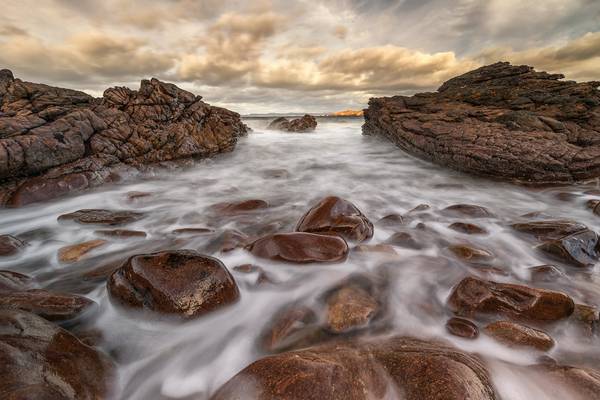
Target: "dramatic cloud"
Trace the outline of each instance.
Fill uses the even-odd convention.
[[[251,1],[225,0],[22,0],[4,4],[0,19],[0,67],[12,69],[17,77],[82,89],[98,96],[106,86],[117,85],[137,86],[140,79],[152,76],[168,80],[205,97],[208,101],[244,112],[321,111],[363,107],[370,96],[434,90],[446,79],[484,64],[503,60],[535,66],[539,70],[565,73],[568,79],[600,81],[600,0],[550,0],[539,2],[516,0],[257,0]]]

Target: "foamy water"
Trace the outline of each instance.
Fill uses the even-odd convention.
[[[581,270],[565,267],[566,277],[554,283],[531,284],[527,268],[549,262],[507,226],[528,212],[541,211],[554,217],[576,220],[600,232],[600,219],[584,206],[592,185],[544,189],[532,189],[475,178],[443,169],[408,156],[389,143],[361,135],[359,119],[322,120],[315,134],[292,134],[264,131],[265,120],[246,121],[256,131],[240,141],[235,152],[200,162],[192,168],[167,171],[51,203],[19,209],[0,211],[0,233],[26,237],[31,245],[17,258],[0,261],[0,269],[9,269],[35,276],[39,286],[85,294],[101,305],[87,325],[103,332],[101,347],[116,358],[119,366],[119,398],[141,400],[207,397],[237,372],[263,355],[255,341],[280,307],[296,302],[309,305],[318,303],[323,293],[352,273],[374,273],[382,263],[388,263],[390,326],[387,333],[412,335],[421,338],[445,338],[464,350],[480,354],[485,358],[499,392],[507,399],[565,399],[565,389],[512,366],[534,364],[540,354],[504,347],[483,335],[473,342],[447,335],[444,325],[450,315],[443,306],[452,286],[474,270],[449,256],[443,243],[468,243],[490,250],[497,256],[491,264],[506,271],[510,276],[488,275],[484,277],[498,281],[515,282],[565,291],[579,303],[600,305],[600,277],[597,269]],[[211,254],[225,262],[241,288],[241,299],[237,304],[186,324],[133,313],[115,307],[108,301],[105,283],[80,279],[82,274],[117,256],[119,252],[139,247],[141,251],[186,248],[209,252],[210,235],[179,239],[170,234],[175,228],[206,227],[221,231],[229,228],[252,234],[262,225],[281,232],[291,231],[302,214],[324,196],[337,195],[355,203],[372,222],[390,214],[405,214],[421,203],[432,207],[409,222],[408,228],[422,222],[433,232],[420,251],[397,248],[398,257],[390,259],[374,254],[353,254],[342,264],[298,266],[258,260],[244,250]],[[147,239],[117,240],[94,251],[88,261],[68,266],[57,262],[57,250],[66,245],[94,239],[96,227],[57,223],[57,216],[84,208],[131,209],[146,213],[147,217],[125,228],[148,232]],[[558,343],[548,354],[560,362],[592,366],[600,365],[599,339],[586,339],[565,323],[546,329]],[[447,228],[450,223],[466,219],[447,217],[437,211],[458,202],[488,207],[497,217],[472,221],[490,231],[485,235],[465,235]],[[213,203],[239,201],[258,198],[268,201],[272,207],[245,217],[216,219],[206,211]],[[249,263],[261,265],[278,284],[255,286],[256,275],[232,271],[234,266]],[[399,229],[377,225],[371,243],[381,243]],[[127,192],[151,192],[151,196],[130,200]]]

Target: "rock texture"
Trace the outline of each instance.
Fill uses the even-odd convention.
[[[489,324],[485,327],[485,332],[496,340],[509,346],[528,347],[543,351],[549,351],[554,345],[554,341],[546,332],[523,325],[509,321],[497,321]]]
[[[236,282],[220,260],[215,258],[203,255],[195,251],[189,250],[177,250],[149,254],[137,255],[128,259],[125,264],[111,275],[107,283],[108,292],[111,298],[122,304],[130,307],[146,309],[161,313],[177,315],[187,318],[195,318],[237,301],[239,297],[239,291]]]
[[[0,390],[0,394],[3,399],[23,400],[27,399],[48,400],[77,400],[84,399],[97,400],[110,398],[110,388],[113,375],[112,364],[107,357],[79,341],[75,336],[40,317],[23,311],[0,309]]]
[[[239,137],[247,133],[247,129],[236,113],[204,103],[200,97],[157,79],[143,80],[138,91],[122,87],[106,89],[103,98],[96,99],[82,92],[22,81],[14,78],[9,70],[0,70],[0,205],[19,206],[50,199],[75,191],[90,188],[114,180],[147,164],[193,157],[206,157],[233,149]]]
[[[310,132],[315,130],[317,126],[317,122],[316,118],[307,114],[303,116],[303,117],[291,120],[284,117],[280,117],[274,120],[268,125],[267,129],[287,131],[288,132],[294,132],[298,133],[305,132]]]
[[[290,233],[272,234],[261,238],[249,245],[247,248],[254,256],[273,260],[294,263],[306,263],[341,262],[346,259],[349,249],[347,243],[341,237],[299,232]]]
[[[345,400],[389,399],[420,400],[494,400],[498,398],[485,367],[477,358],[441,344],[400,337],[369,342],[351,341],[320,346],[264,358],[253,363],[236,375],[213,395],[212,400],[252,399],[257,400],[294,399]]]
[[[65,293],[60,293],[39,289],[32,289],[21,291],[12,291],[8,293],[3,293],[0,297],[0,307],[5,308],[18,309],[36,314],[48,320],[63,323],[82,317],[85,313],[90,311],[95,308],[96,304],[91,300],[85,297],[77,295]]]
[[[600,99],[599,82],[579,83],[561,80],[563,75],[536,71],[530,66],[515,66],[503,62],[483,67],[447,81],[434,93],[423,93],[410,97],[399,96],[371,99],[365,114],[364,134],[383,136],[410,154],[460,171],[512,181],[543,183],[580,181],[600,176]]]

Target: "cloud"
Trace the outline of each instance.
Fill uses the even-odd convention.
[[[333,30],[333,35],[339,39],[343,40],[346,39],[346,38],[348,34],[348,28],[342,25],[337,25]]]

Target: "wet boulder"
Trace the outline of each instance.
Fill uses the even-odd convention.
[[[294,263],[327,263],[340,262],[346,259],[349,249],[347,244],[342,237],[300,232],[273,234],[262,237],[246,247],[254,256],[273,260]]]
[[[257,199],[252,199],[234,203],[222,203],[216,204],[211,207],[214,210],[219,214],[225,216],[231,216],[248,213],[254,211],[267,208],[269,207],[269,203],[263,200]]]
[[[561,292],[554,291],[513,284],[498,283],[467,276],[453,290],[447,302],[450,309],[459,316],[473,316],[481,314],[497,314],[520,319],[539,321],[555,321],[568,317],[573,313],[575,305],[572,299],[567,295]]]
[[[143,218],[144,214],[137,212],[125,210],[84,209],[83,209],[72,213],[60,215],[58,218],[59,221],[73,221],[82,224],[105,225],[122,225],[135,222]]]
[[[487,250],[468,245],[453,245],[448,247],[448,249],[453,255],[462,260],[466,262],[485,262],[493,260],[495,257],[493,253]]]
[[[489,218],[494,217],[494,214],[484,207],[476,205],[468,204],[456,204],[447,207],[442,210],[442,214],[453,217],[472,218]]]
[[[60,323],[67,323],[78,319],[94,309],[96,305],[94,301],[82,296],[72,294],[55,292],[39,289],[30,289],[21,291],[13,291],[0,295],[0,307],[23,310],[40,316],[48,320]]]
[[[486,234],[489,232],[484,228],[483,228],[478,225],[470,223],[456,222],[449,225],[449,228],[458,232],[474,235],[479,234]]]
[[[362,400],[381,398],[401,398],[405,400],[498,400],[497,395],[487,372],[481,361],[475,357],[442,344],[401,337],[394,337],[366,342],[356,340],[333,343],[263,358],[249,365],[221,387],[210,399],[215,400],[246,398],[258,400],[273,400],[277,399]]]
[[[0,384],[0,392],[5,399],[68,400],[93,399],[105,399],[110,397],[113,375],[113,366],[106,356],[81,342],[67,331],[36,315],[18,310],[0,309]]]
[[[555,266],[551,265],[541,265],[528,268],[530,272],[531,280],[534,282],[550,282],[555,281],[559,279],[564,276],[563,272]]]
[[[476,339],[479,335],[479,330],[477,326],[471,321],[463,318],[453,317],[447,321],[445,326],[447,331],[453,335],[467,339]]]
[[[519,232],[534,238],[538,244],[537,249],[554,258],[576,267],[587,267],[595,264],[599,257],[597,250],[599,239],[597,234],[589,229],[584,225],[573,221],[563,220],[547,220],[543,221],[533,221],[513,224],[512,227]]]
[[[327,303],[326,329],[337,334],[346,332],[367,326],[380,310],[380,306],[377,300],[366,290],[356,285],[351,285],[337,289],[328,296]]]
[[[528,347],[543,351],[548,351],[555,345],[554,341],[546,332],[520,324],[510,321],[497,321],[487,325],[484,329],[486,334],[498,341],[509,346],[520,347]]]
[[[310,308],[306,306],[296,305],[287,306],[277,312],[272,319],[263,330],[260,336],[260,346],[267,351],[272,352],[281,351],[292,347],[298,344],[305,343],[318,329],[316,324],[318,321],[317,314]]]
[[[0,292],[7,291],[16,291],[23,290],[27,289],[30,285],[32,280],[29,276],[12,271],[0,270]]]
[[[305,132],[310,132],[315,130],[317,126],[317,122],[316,118],[310,115],[306,114],[300,118],[289,120],[285,117],[281,117],[277,118],[270,123],[266,129],[277,130],[300,133]]]
[[[301,232],[305,232],[327,234],[336,234],[353,241],[363,241],[371,238],[373,234],[373,225],[365,215],[353,204],[348,201],[338,197],[330,196],[323,199],[309,210],[301,219],[297,225],[296,231]]]
[[[7,256],[13,256],[20,252],[25,246],[25,242],[24,242],[13,236],[9,235],[0,235],[0,257]]]
[[[107,283],[108,292],[111,299],[125,306],[150,310],[155,312],[180,316],[186,318],[195,318],[236,302],[239,297],[239,291],[235,281],[222,262],[215,258],[207,256],[191,250],[177,250],[146,254],[140,254],[129,258],[122,267],[113,272]]]
[[[98,230],[94,231],[95,234],[100,236],[112,238],[128,239],[131,238],[143,238],[147,237],[147,233],[143,231],[130,230],[120,229],[116,229],[112,230]]]
[[[73,263],[80,260],[87,254],[95,249],[103,246],[107,243],[105,240],[101,240],[97,239],[80,243],[73,245],[63,247],[58,250],[58,258],[60,262],[65,263]]]

